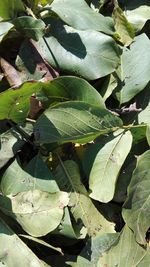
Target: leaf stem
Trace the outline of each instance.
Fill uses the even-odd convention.
[[[128,129],[142,127],[146,127],[148,125],[146,124],[140,124],[136,125],[130,124],[129,125],[125,125],[121,127],[124,129]]]

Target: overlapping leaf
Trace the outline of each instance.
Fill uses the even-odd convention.
[[[38,19],[35,19],[29,16],[24,16],[17,18],[12,21],[15,26],[16,29],[25,37],[31,38],[37,41],[45,34],[45,24],[42,20]]]
[[[54,173],[57,182],[61,190],[66,191],[71,194],[70,195],[70,199],[69,204],[68,204],[71,210],[71,212],[77,224],[78,223],[83,223],[83,224],[87,229],[88,233],[90,236],[94,236],[99,233],[103,234],[104,233],[108,232],[110,233],[114,232],[114,227],[113,223],[108,222],[97,210],[89,197],[85,187],[84,186],[81,181],[78,165],[73,161],[67,161],[63,162],[61,161],[60,165],[57,167]]]
[[[0,265],[3,266],[20,266],[20,262],[24,267],[34,266],[37,267],[42,267],[46,266],[45,264],[41,262],[35,254],[26,246],[24,242],[22,242],[20,238],[11,230],[5,222],[0,219]]]
[[[69,200],[68,195],[66,192],[49,193],[38,190],[29,191],[25,192],[18,193],[17,195],[8,197],[0,196],[0,208],[3,212],[17,220],[18,222],[27,233],[33,236],[37,237],[45,235],[54,230],[60,223],[64,213],[63,208],[67,205]]]
[[[12,129],[0,135],[0,168],[2,168],[10,159],[14,157],[14,156],[21,147],[23,146],[24,142],[24,141],[19,133],[18,133],[13,129]]]
[[[133,232],[126,226],[125,226],[120,236],[120,240],[117,241],[120,241],[116,243],[101,257],[100,255],[99,261],[97,267],[102,267],[106,266],[113,267],[116,265],[118,267],[123,267],[121,266],[128,267],[126,266],[135,267],[144,267],[149,266],[150,249],[148,248],[144,248],[137,243],[135,241]]]
[[[120,103],[124,103],[130,100],[137,94],[145,88],[148,83],[150,79],[150,45],[150,41],[146,35],[144,34],[143,34],[135,38],[135,42],[131,45],[130,49],[124,48],[124,50],[121,58],[121,62],[120,71],[118,72],[120,80],[121,80],[121,91],[117,95],[120,102]]]
[[[90,190],[92,191],[90,194],[91,198],[95,199],[102,202],[108,202],[112,199],[114,195],[116,182],[117,180],[118,174],[131,148],[132,142],[132,136],[129,130],[126,132],[120,131],[117,136],[117,132],[109,141],[108,139],[104,146],[100,146],[100,148],[96,156],[90,173],[89,186]],[[96,149],[97,151],[97,146]]]
[[[94,30],[101,31],[107,34],[112,34],[114,30],[112,21],[109,17],[105,17],[101,14],[95,13],[87,4],[84,0],[75,0],[77,1],[71,0],[55,0],[51,5],[51,9],[58,14],[61,19],[71,26],[79,30],[87,30],[91,29]]]
[[[74,101],[69,101],[64,103],[58,104],[48,109],[39,117],[34,126],[34,132],[36,140],[39,143],[65,142],[71,141],[74,142],[81,142],[83,143],[89,140],[89,141],[94,139],[101,134],[110,132],[122,126],[121,120],[110,112],[105,109],[102,109],[84,102]]]
[[[35,156],[29,163],[26,167],[25,171],[20,167],[16,160],[7,168],[3,175],[1,179],[1,185],[0,183],[1,190],[4,195],[14,195],[20,192],[37,189],[43,191],[54,193],[58,191],[59,191],[59,189],[57,185],[51,172],[46,165],[39,156]]]
[[[82,76],[88,80],[92,80],[97,79],[113,72],[119,63],[119,57],[120,51],[114,40],[110,37],[104,34],[90,29],[85,31],[75,29],[66,25],[64,25],[56,20],[51,25],[51,34],[47,35],[44,39],[40,39],[38,43],[39,50],[43,58],[44,58],[54,67],[62,70],[66,72],[71,73]]]

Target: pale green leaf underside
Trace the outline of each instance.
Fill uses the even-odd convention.
[[[130,132],[130,131],[125,132],[125,134],[123,131],[117,134],[117,131],[114,136],[114,137],[103,146],[98,152],[94,161],[90,174],[89,187],[92,192],[90,194],[91,198],[103,202],[108,202],[112,199],[114,195],[117,178],[120,170],[131,148],[132,142],[132,136]]]
[[[60,223],[64,213],[63,208],[67,205],[69,200],[67,192],[58,192],[53,194],[37,190],[32,191],[22,192],[14,196],[6,197],[0,196],[0,208],[3,212],[17,220],[18,222],[27,233],[33,236],[37,237],[45,235],[54,230]]]

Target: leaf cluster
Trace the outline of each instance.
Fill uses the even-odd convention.
[[[8,267],[17,266],[27,267],[32,266],[40,267],[44,266],[57,267],[63,266],[82,267],[148,267],[150,256],[149,244],[150,240],[150,200],[149,196],[150,186],[150,172],[149,168],[150,156],[150,30],[150,1],[74,0],[2,0],[0,4],[0,266],[4,265]]]

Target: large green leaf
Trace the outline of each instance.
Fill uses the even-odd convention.
[[[120,170],[131,148],[132,142],[132,136],[130,132],[131,131],[128,131],[124,133],[124,131],[119,131],[118,133],[116,132],[113,137],[109,140],[102,146],[100,146],[100,148],[96,156],[90,173],[89,186],[90,190],[92,191],[90,194],[91,198],[103,202],[108,202],[112,199],[114,195],[117,178]]]
[[[74,142],[85,142],[88,140],[93,140],[97,136],[101,134],[110,132],[122,126],[122,121],[117,117],[110,112],[105,109],[102,109],[84,102],[74,101],[75,102],[71,101],[59,104],[58,104],[48,109],[39,117],[34,126],[34,132],[36,140],[39,143],[65,142],[71,141]]]
[[[150,217],[149,209],[150,203],[150,193],[149,195],[150,187],[149,179],[150,175],[149,163],[150,161],[150,150],[148,150],[148,151],[141,155],[138,159],[136,168],[133,173],[131,181],[128,188],[128,197],[124,205],[123,214],[124,219],[129,227],[133,230],[136,237],[137,242],[141,244],[145,244],[146,243],[145,236],[147,231],[149,227]]]
[[[24,6],[21,0],[2,0],[4,1],[0,1],[0,20],[8,20],[12,19],[17,16],[17,15],[19,12],[23,12],[25,10],[24,7]]]
[[[20,238],[9,228],[5,222],[0,219],[0,266],[8,266],[6,267],[15,266],[20,266],[20,264],[24,267],[30,267],[28,266],[39,267],[43,267],[46,265],[45,264],[41,262],[33,252],[26,246],[24,242],[22,242]]]
[[[100,107],[105,108],[105,106],[101,96],[88,82],[80,78],[74,77],[67,77],[63,77],[57,78],[52,81],[45,83],[37,82],[31,83],[33,82],[27,82],[22,85],[17,89],[10,89],[0,94],[0,120],[5,119],[10,119],[17,123],[24,122],[29,112],[30,106],[30,98],[32,94],[36,95],[42,103],[46,102],[49,105],[54,102],[59,102],[71,100],[77,100],[82,101],[96,105]]]
[[[51,9],[58,14],[61,19],[71,26],[77,29],[82,30],[86,30],[90,29],[94,30],[101,31],[107,34],[112,34],[114,30],[112,21],[109,17],[105,17],[101,14],[95,12],[88,6],[84,0],[79,0],[73,1],[75,0],[55,0],[51,5]]]
[[[41,38],[37,44],[38,45],[38,49],[43,58],[45,58],[53,67],[58,68],[66,72],[71,73],[84,77],[88,80],[93,80],[107,75],[111,73],[115,70],[119,63],[119,49],[117,45],[114,40],[110,37],[102,33],[92,30],[85,30],[87,31],[78,30],[63,24],[56,21],[51,25],[51,31],[49,35],[43,39]]]
[[[0,196],[0,209],[6,214],[12,217],[18,221],[18,222],[27,233],[33,236],[37,237],[45,235],[54,230],[60,223],[64,213],[63,208],[67,205],[69,200],[67,192],[59,192],[51,194],[51,193],[41,191],[37,190],[33,190],[35,191],[22,192],[14,196],[7,197],[3,196]]]
[[[128,21],[121,8],[116,4],[113,11],[113,17],[115,25],[115,29],[118,35],[119,35],[118,38],[120,42],[127,46],[131,44],[133,41],[135,35],[134,30],[132,26]]]
[[[1,42],[10,29],[13,27],[13,24],[8,22],[0,22],[0,42]]]
[[[55,101],[59,102],[72,100],[81,101],[101,107],[105,107],[104,101],[103,100],[101,96],[96,90],[95,88],[90,85],[87,81],[81,78],[72,76],[63,76],[55,79],[48,83],[45,83],[43,87],[44,97],[48,99],[48,103],[51,103]],[[44,98],[42,101],[42,94],[40,99],[43,103],[44,102]]]
[[[12,21],[12,22],[15,26],[15,27],[23,36],[34,39],[36,41],[38,41],[45,33],[45,24],[42,20],[38,19],[34,19],[33,17],[27,16],[23,16],[18,18],[17,18]]]
[[[113,234],[109,233],[111,234],[98,235],[95,237],[89,238],[87,241],[85,246],[81,252],[77,259],[77,263],[73,266],[76,267],[97,267],[97,264],[100,257],[101,256],[109,249],[110,249],[112,245],[116,242],[118,238],[118,234],[116,233]]]
[[[14,129],[11,129],[6,132],[0,135],[0,168],[2,168],[9,160],[15,156],[18,151],[23,145],[25,143],[20,134],[15,131]]]
[[[133,98],[133,97],[145,88],[148,83],[150,79],[150,41],[146,35],[142,34],[135,38],[135,42],[130,46],[130,49],[126,48],[124,48],[123,53],[121,57],[121,63],[120,70],[118,73],[121,85],[120,86],[121,91],[117,94],[117,96],[121,104],[127,102]]]
[[[150,20],[150,4],[149,0],[133,0],[135,1],[126,0],[125,3],[125,13],[128,19],[133,25],[136,30],[139,31],[142,29],[147,20]]]
[[[61,190],[66,191],[71,194],[70,195],[70,200],[68,205],[75,220],[77,224],[81,221],[87,229],[89,236],[94,236],[99,233],[103,234],[107,232],[111,233],[114,232],[114,224],[107,221],[98,211],[95,207],[88,195],[88,193],[81,181],[81,179],[78,166],[74,161],[68,161],[62,162],[60,159],[60,164],[56,169],[54,173],[57,182]]]
[[[150,250],[149,248],[144,248],[141,246],[136,242],[135,241],[133,232],[126,226],[125,226],[120,236],[120,240],[117,241],[120,241],[116,243],[101,257],[100,255],[99,261],[97,267],[102,267],[106,266],[111,267],[117,266],[118,267],[147,267],[149,266]]]
[[[59,191],[58,187],[51,172],[46,165],[39,156],[36,156],[30,161],[25,170],[21,168],[16,160],[7,168],[2,177],[0,186],[1,190],[4,195],[14,195],[20,192],[37,189],[43,191],[54,193],[58,191]]]

